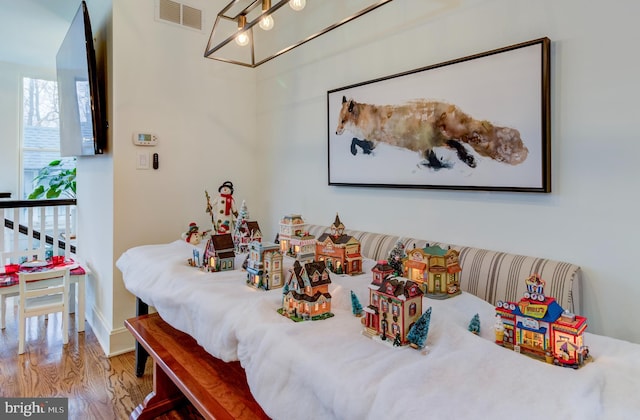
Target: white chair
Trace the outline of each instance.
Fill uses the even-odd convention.
[[[63,343],[67,345],[69,336],[69,297],[70,277],[68,268],[62,268],[30,273],[19,272],[19,343],[18,354],[24,354],[26,331],[26,318],[52,313],[62,312],[62,325]]]
[[[44,252],[38,248],[30,250],[11,252],[0,252],[0,265],[2,265],[1,269],[4,270],[4,266],[11,263],[18,264],[24,261],[43,260],[44,258]],[[18,296],[17,288],[10,287],[12,288],[0,288],[0,329],[6,329],[6,299],[9,297]]]

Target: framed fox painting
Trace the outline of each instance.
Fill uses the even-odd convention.
[[[542,38],[394,75],[332,90],[327,93],[328,111],[328,181],[330,185],[538,192],[551,192],[550,152],[550,39]]]

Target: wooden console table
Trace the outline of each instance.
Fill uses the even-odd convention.
[[[210,355],[190,336],[170,326],[156,312],[154,314],[140,316],[126,320],[125,325],[153,359],[153,390],[146,398],[143,404],[139,405],[131,414],[130,419],[152,419],[177,407],[187,398],[205,419],[269,419],[252,395],[248,386],[245,373],[239,362],[227,363]]]

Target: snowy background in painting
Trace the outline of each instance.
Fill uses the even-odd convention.
[[[455,186],[538,188],[542,187],[541,170],[542,164],[541,43],[496,54],[364,85],[332,91],[328,94],[329,170],[329,182],[336,183]],[[468,144],[465,148],[477,158],[477,168],[471,168],[458,159],[455,152],[447,148],[433,149],[439,158],[452,164],[452,168],[435,170],[422,166],[423,155],[412,151],[379,143],[371,155],[364,155],[359,147],[357,156],[352,155],[350,150],[353,133],[346,130],[342,135],[335,135],[343,96],[356,102],[377,105],[398,105],[414,100],[441,101],[457,105],[462,111],[476,119],[489,121],[497,126],[516,128],[530,153],[524,162],[514,166],[498,162],[490,158],[479,156]]]

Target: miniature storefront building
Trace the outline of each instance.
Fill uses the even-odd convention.
[[[292,252],[291,240],[293,236],[301,236],[306,230],[307,225],[300,214],[292,214],[286,215],[280,220],[280,227],[278,236],[278,240],[280,244],[280,249],[283,255],[292,255],[293,251]]]
[[[226,234],[221,234],[211,235],[205,246],[203,260],[202,262],[204,270],[212,272],[220,271],[233,270],[235,257],[234,246],[232,235],[228,233]]]
[[[579,316],[566,311],[556,302],[555,298],[545,296],[544,291],[545,283],[538,274],[533,274],[525,280],[527,290],[519,303],[498,301],[496,309],[496,343],[527,355],[560,365],[577,368],[590,358],[588,350],[583,341],[583,335],[587,327],[587,321],[585,317]]]
[[[303,264],[296,260],[290,271],[283,290],[283,298],[282,307],[278,312],[296,321],[313,320],[318,320],[328,318],[332,316],[331,309],[331,296],[329,292],[330,276],[324,262],[320,261],[312,262]]]
[[[316,240],[315,236],[310,234],[307,232],[300,232],[290,237],[290,250],[289,254],[302,263],[315,261],[316,257],[315,253],[316,251]]]
[[[415,248],[407,252],[407,255],[404,261],[404,269],[406,277],[418,283],[425,294],[425,296],[436,299],[443,299],[455,296],[461,293],[459,277],[461,270],[459,263],[459,251],[450,248],[446,249],[436,246],[427,246],[424,248]]]
[[[331,227],[331,232],[320,235],[316,242],[316,249],[315,253],[318,260],[325,261],[327,267],[333,272],[339,274],[348,274],[352,275],[362,273],[362,266],[361,243],[354,237],[344,233],[344,226],[336,213],[336,219]]]
[[[371,337],[378,335],[384,340],[389,339],[394,340],[399,336],[400,344],[408,344],[407,335],[411,328],[422,314],[422,300],[423,294],[417,283],[405,278],[389,275],[388,272],[393,272],[393,268],[385,261],[379,261],[372,270],[373,280],[369,286],[370,296],[370,304],[364,308],[365,314],[364,323],[364,334]]]
[[[283,258],[278,245],[273,243],[263,243],[259,241],[254,241],[249,244],[249,253],[247,263],[247,284],[255,288],[267,290],[284,287],[282,266],[283,264]]]

